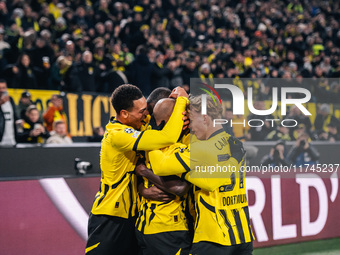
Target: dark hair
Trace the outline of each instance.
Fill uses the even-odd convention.
[[[163,87],[159,87],[155,89],[150,93],[150,94],[147,99],[147,103],[157,103],[160,99],[167,98],[168,98],[171,93],[171,90],[169,88]]]
[[[150,94],[147,99],[147,108],[149,112],[150,116],[153,112],[153,108],[158,101],[164,98],[168,98],[171,93],[171,91],[169,88],[163,87],[159,87],[155,89],[150,93]]]
[[[31,65],[31,60],[32,62],[30,55],[24,52],[25,53],[20,54],[17,60],[17,63],[15,64],[20,65],[22,60],[24,56],[28,56],[28,57]]]
[[[55,97],[58,99],[63,99],[63,96],[60,94],[53,94],[52,97],[54,96]]]
[[[136,49],[136,55],[146,55],[147,51],[145,47],[143,45],[139,45]]]
[[[6,83],[7,85],[7,81],[4,79],[0,79],[0,83]]]
[[[137,87],[133,85],[129,84],[123,84],[115,89],[111,97],[111,103],[113,107],[118,115],[120,114],[121,110],[130,110],[133,106],[133,101],[139,99],[143,97],[141,90]]]

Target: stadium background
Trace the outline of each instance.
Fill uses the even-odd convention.
[[[86,238],[86,223],[94,195],[98,188],[100,170],[99,165],[99,157],[100,143],[83,143],[87,135],[91,135],[93,123],[105,123],[109,115],[114,114],[113,109],[109,107],[109,97],[102,94],[88,93],[79,94],[65,93],[65,109],[69,117],[71,112],[76,115],[70,118],[70,132],[79,142],[67,147],[48,145],[38,146],[21,144],[16,148],[0,148],[1,171],[0,178],[1,201],[4,206],[0,212],[2,233],[0,237],[2,250],[7,254],[18,254],[22,253],[37,254],[82,254]],[[340,236],[337,218],[337,213],[340,208],[337,175],[315,173],[311,176],[294,174],[289,176],[282,174],[274,176],[248,173],[247,180],[248,196],[253,229],[256,238],[255,247],[264,247],[290,243],[297,243],[301,245],[303,241],[334,238]],[[320,163],[338,163],[339,143],[313,142],[321,154]],[[74,158],[81,158],[92,163],[95,167],[85,176],[75,175]],[[45,108],[51,95],[57,91],[30,90],[32,97],[39,107]],[[247,142],[259,149],[258,158],[250,163],[257,166],[261,158],[268,152],[275,142]],[[23,89],[9,90],[14,99],[18,100]],[[309,103],[307,107],[314,115],[315,103]],[[338,251],[337,243],[333,244],[324,248]],[[283,247],[282,254],[292,254]],[[288,148],[294,143],[290,141]],[[307,249],[303,248],[301,252]]]
[[[213,77],[246,77],[273,78],[276,70],[281,78],[286,76],[312,78],[339,78],[339,49],[340,43],[339,22],[340,10],[338,1],[164,1],[112,1],[19,1],[0,1],[0,39],[1,43],[0,76],[8,81],[9,93],[17,103],[22,92],[28,90],[41,111],[45,110],[52,94],[66,91],[64,105],[69,118],[69,130],[75,141],[83,142],[86,136],[92,136],[92,127],[106,124],[109,115],[115,114],[109,103],[109,96],[104,92],[110,92],[123,81],[111,78],[121,70],[132,83],[136,82],[131,64],[138,55],[135,51],[139,45],[145,45],[149,54],[154,49],[165,56],[163,69],[168,68],[173,74],[162,80],[171,88],[176,85],[187,85],[177,77],[193,60],[196,68],[191,74],[208,81]],[[98,173],[91,173],[86,177],[75,176],[72,159],[81,156],[95,164],[94,172],[98,171],[99,145],[79,144],[68,147],[35,147],[25,146],[13,149],[0,148],[0,189],[1,193],[0,254],[82,254],[85,247],[87,214],[99,183]],[[323,250],[332,254],[339,254],[339,240],[303,245],[302,241],[340,237],[340,229],[337,214],[340,208],[338,192],[338,178],[320,177],[301,179],[297,176],[290,179],[248,177],[247,183],[257,247],[277,245],[287,243],[300,243],[286,252],[284,247],[271,251],[276,254],[317,253]],[[309,87],[313,97],[307,106],[312,115],[312,123],[320,103],[331,103],[331,112],[336,118],[340,117],[338,102],[340,90],[339,82],[332,83],[322,82]],[[81,54],[86,48],[92,52],[94,61],[89,67],[101,73],[86,88],[79,86]],[[338,163],[339,144],[321,143],[319,150],[326,156],[321,159],[326,163]],[[42,61],[42,48],[34,44],[42,38],[47,41],[48,51],[52,49],[48,65]],[[103,35],[99,24],[108,20],[113,20],[113,28],[121,29],[118,33],[105,27]],[[266,99],[270,94],[263,83],[257,90],[259,99]],[[29,67],[22,67],[19,60],[22,53],[28,54],[31,63]],[[66,56],[66,74],[57,64],[65,60],[59,56]],[[51,165],[41,166],[41,157],[45,154]],[[144,80],[149,86],[141,87],[146,95],[151,90],[151,84]],[[20,68],[20,80],[13,72],[13,66]],[[262,150],[268,152],[271,143],[267,143]],[[104,49],[105,56],[101,59],[99,51]],[[73,50],[67,47],[69,40],[74,46]],[[225,49],[219,49],[221,40],[225,45]],[[27,6],[35,12],[30,16]],[[265,254],[266,250],[259,250],[259,254]],[[117,44],[122,48],[117,53]],[[128,26],[122,26],[126,19]],[[45,150],[51,150],[53,157]],[[57,166],[51,174],[52,166]],[[115,82],[109,87],[109,81]],[[83,16],[81,8],[86,12]]]

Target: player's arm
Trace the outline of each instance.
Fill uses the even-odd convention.
[[[193,177],[192,174],[194,172],[186,172],[182,174],[181,178],[184,179],[198,187],[204,190],[211,192],[215,190],[226,183],[227,179],[231,177],[232,172],[226,172],[224,178],[207,178]],[[240,167],[239,164],[236,159],[235,159],[231,157],[226,163],[231,166],[229,167],[231,168],[235,166],[237,170]]]
[[[144,164],[141,163],[136,166],[135,171],[136,174],[145,178],[146,178],[156,186],[160,189],[164,191],[175,195],[180,197],[186,194],[190,188],[190,184],[180,178],[176,176],[171,176],[161,177],[154,174],[151,170],[147,168]]]
[[[231,173],[226,173],[225,178],[206,178],[192,177],[190,170],[190,144],[186,149],[178,151],[172,154],[167,156],[163,154],[161,150],[156,150],[149,152],[149,157],[154,173],[161,176],[164,175],[175,174],[182,173],[182,178],[199,187],[210,192],[222,185],[226,183],[226,178],[230,177]],[[230,165],[230,170],[234,167],[239,168],[239,164],[242,160],[245,154],[242,143],[237,139],[231,136],[228,141],[230,147],[231,157],[224,163]],[[196,160],[194,158],[192,161],[195,165],[195,162],[201,162],[201,159]],[[195,168],[194,164],[192,167]]]
[[[140,183],[138,186],[138,190],[141,195],[145,198],[151,200],[153,200],[163,202],[169,202],[175,198],[176,197],[172,194],[167,193],[156,186],[153,186],[149,188],[144,187],[144,183]]]
[[[185,148],[183,144],[183,148],[179,149],[173,153],[169,155],[164,154],[161,150],[154,150],[149,152],[149,157],[152,168],[154,173],[159,176],[166,176],[170,175],[179,174],[190,171],[190,145]]]
[[[177,174],[182,173],[182,180],[186,180],[191,183],[209,192],[213,191],[220,186],[226,183],[226,179],[231,176],[226,174],[225,178],[206,178],[192,177],[190,170],[190,147],[184,150],[180,150],[170,155],[166,155],[160,150],[156,150],[149,152],[149,157],[152,167],[154,174],[162,176],[164,175]],[[232,167],[234,166],[238,167],[238,163],[235,158],[231,157],[226,163]]]
[[[129,128],[113,134],[111,140],[114,146],[122,150],[131,151],[131,150],[138,151],[147,151],[162,148],[170,145],[176,143],[181,133],[183,125],[183,114],[185,111],[188,99],[184,97],[178,97],[173,112],[169,120],[162,130],[147,130],[140,132]]]

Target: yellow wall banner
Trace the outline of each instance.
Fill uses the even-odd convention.
[[[38,109],[42,112],[46,110],[51,97],[54,94],[60,94],[60,91],[48,90],[37,90],[29,89],[31,90],[19,89],[8,89],[9,95],[13,98],[14,102],[18,105],[22,93],[28,91],[31,95],[31,100],[32,100],[34,104],[36,104]]]
[[[79,94],[67,93],[64,100],[64,109],[68,117],[69,125],[69,129],[70,135],[74,137],[79,136],[92,136],[92,128],[100,126],[105,127],[108,122],[110,117],[115,115],[115,111],[111,105],[109,96],[96,94]]]
[[[64,92],[49,90],[35,90],[13,89],[8,89],[9,95],[13,98],[14,102],[18,105],[22,93],[27,91],[31,93],[31,99],[41,112],[44,112],[48,107],[52,94],[64,94],[64,110],[68,118],[68,126],[70,135],[73,137],[92,136],[92,127],[102,126],[105,127],[111,116],[115,115],[115,112],[110,103],[110,96],[92,93],[84,94],[62,93]]]
[[[70,136],[75,137],[92,136],[92,128],[100,126],[105,127],[111,116],[115,116],[115,112],[110,102],[110,96],[108,95],[92,93],[82,93],[78,94],[72,93],[64,93],[59,91],[45,90],[8,89],[10,95],[18,105],[22,92],[26,91],[30,92],[32,101],[36,104],[39,110],[43,112],[47,109],[50,99],[53,94],[64,94],[64,110],[68,118],[68,125]],[[310,103],[312,102],[303,105],[313,114],[310,118],[313,125],[316,116],[318,107],[321,103]],[[334,114],[338,119],[340,116],[340,109],[339,105],[330,104],[332,114]],[[282,118],[279,113],[280,105],[279,101],[277,110],[273,115],[278,118]],[[247,100],[245,100],[245,117],[250,113],[247,104]],[[231,103],[229,102],[223,102],[225,108],[229,108]],[[267,109],[271,107],[271,102],[266,100],[266,105]]]

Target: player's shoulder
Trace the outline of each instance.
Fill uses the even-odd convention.
[[[191,143],[191,153],[192,157],[198,159],[196,160],[201,160],[205,158],[215,157],[215,155],[221,154],[221,152],[227,151],[228,153],[229,149],[229,142],[228,142],[230,135],[222,130],[221,130],[217,132],[216,132],[211,135],[209,139],[205,140],[195,140],[197,141]]]
[[[126,135],[130,135],[136,139],[141,132],[137,130],[136,131],[133,127],[123,124],[115,119],[113,118],[111,118],[109,122],[106,126],[106,131],[104,135],[104,138],[110,138],[119,139],[119,137],[122,137],[122,139],[126,138]]]
[[[113,117],[112,117],[106,126],[106,130],[110,133],[124,132],[128,134],[130,133],[134,133],[132,132],[137,131],[133,128],[120,122]]]
[[[224,138],[228,140],[229,139],[231,135],[226,132],[225,130],[221,129],[220,130],[219,129],[217,133],[216,131],[216,135],[212,138],[217,139],[219,139]]]

